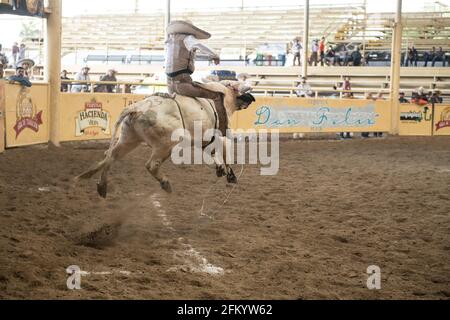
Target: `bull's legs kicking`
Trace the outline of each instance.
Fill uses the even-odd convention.
[[[163,149],[165,150],[159,149],[153,149],[152,154],[145,166],[151,175],[159,182],[162,189],[171,194],[172,190],[171,185],[166,175],[165,175],[160,172],[160,168],[162,164],[170,155],[170,148]]]
[[[234,172],[231,167],[227,162],[227,156],[226,158],[227,153],[226,142],[227,138],[223,137],[221,138],[223,147],[222,151],[222,158],[224,159],[219,159],[217,153],[215,153],[213,158],[216,164],[216,174],[219,178],[226,175],[228,184],[229,183],[237,183],[237,178],[234,173]]]
[[[133,150],[140,144],[141,140],[136,136],[134,132],[127,124],[123,124],[120,136],[118,141],[112,149],[110,154],[106,152],[106,157],[101,161],[85,172],[76,177],[75,180],[76,181],[80,179],[86,179],[91,177],[98,172],[102,170],[100,182],[97,185],[97,190],[100,196],[106,197],[107,193],[107,174],[111,166],[114,161],[123,158],[127,154]]]
[[[140,143],[140,141],[136,139],[122,139],[122,135],[118,143],[114,146],[110,156],[108,156],[105,158],[100,180],[97,185],[97,190],[100,196],[106,199],[107,191],[107,175],[110,168],[113,162],[122,158],[127,154],[136,148]]]

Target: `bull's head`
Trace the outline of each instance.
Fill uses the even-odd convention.
[[[255,100],[254,96],[250,93],[251,89],[251,87],[245,86],[242,82],[225,80],[220,82],[233,91],[236,98],[236,109],[237,111],[245,109],[253,102],[255,101]]]
[[[253,95],[249,93],[244,93],[236,98],[237,102],[237,111],[247,109],[250,104],[256,101]]]

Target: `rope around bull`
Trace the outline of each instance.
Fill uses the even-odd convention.
[[[221,179],[217,179],[215,183],[209,188],[202,201],[202,205],[200,209],[200,216],[205,216],[211,219],[215,219],[216,212],[211,215],[204,213],[205,201],[207,197],[209,194],[220,180]],[[218,210],[222,208],[228,200],[235,188],[236,188],[237,184],[234,184],[222,203],[216,210]],[[237,180],[239,181],[245,170],[244,166],[245,165],[241,164],[241,170],[238,176]]]

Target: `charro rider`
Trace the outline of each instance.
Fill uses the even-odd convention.
[[[228,124],[228,119],[224,106],[222,94],[207,90],[197,85],[190,76],[195,71],[195,60],[196,52],[199,51],[212,59],[215,64],[219,64],[220,60],[218,55],[211,49],[198,41],[212,37],[209,33],[196,27],[188,21],[175,20],[171,22],[167,28],[168,39],[166,41],[166,61],[165,65],[168,85],[168,90],[171,94],[175,93],[186,96],[211,99],[214,101],[219,120],[219,129],[225,137]]]

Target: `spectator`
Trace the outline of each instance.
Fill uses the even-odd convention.
[[[133,85],[129,84],[125,84],[124,89],[124,93],[132,93],[131,86]]]
[[[360,52],[360,50],[358,46],[355,51],[353,51],[350,57],[351,62],[352,60],[353,66],[361,66],[362,56]]]
[[[21,43],[23,44],[20,44],[18,55],[18,60],[20,60],[25,59],[26,49],[26,48],[25,44]]]
[[[317,66],[318,60],[318,52],[319,48],[318,41],[319,40],[315,39],[312,44],[312,46],[311,51],[312,51],[309,62],[309,64],[311,67],[313,62],[314,62],[314,66]]]
[[[76,74],[75,79],[75,80],[84,81],[90,81],[89,72],[90,68],[88,66],[84,66],[81,70],[81,71]],[[71,92],[89,92],[89,84],[75,83],[73,83],[71,88]]]
[[[16,65],[22,67],[25,71],[25,77],[26,77],[30,79],[32,75],[32,71],[31,69],[35,64],[35,62],[31,59],[22,59],[18,60]]]
[[[106,74],[101,76],[100,79],[100,81],[104,81],[117,82],[117,79],[115,75],[117,74],[117,71],[113,69],[109,69]],[[113,93],[115,85],[111,84],[100,84],[99,86],[98,84],[94,90],[96,92],[104,92]]]
[[[22,86],[31,87],[32,85],[32,84],[26,76],[25,78],[25,71],[23,67],[19,66],[17,67],[16,68],[16,74],[12,76],[11,76],[7,79],[12,83],[17,82],[21,84]]]
[[[412,67],[414,62],[414,66],[418,67],[417,66],[418,58],[418,54],[417,50],[413,45],[412,47],[408,49],[407,60],[406,66],[411,65]]]
[[[336,59],[337,58],[336,53],[332,46],[330,45],[325,55],[325,61],[327,65],[331,65],[332,63],[333,67],[336,63],[337,62]]]
[[[446,57],[442,47],[439,47],[439,49],[437,53],[434,56],[432,60],[432,67],[434,67],[436,61],[442,61],[442,66],[445,67],[446,61]]]
[[[321,66],[324,66],[325,52],[325,37],[322,37],[322,38],[319,44],[319,54]]]
[[[409,101],[405,98],[405,94],[404,92],[400,92],[399,95],[399,102],[402,103],[409,103]]]
[[[424,58],[425,62],[424,67],[427,67],[428,63],[428,61],[433,61],[436,55],[436,50],[434,46],[433,45],[431,52],[425,52],[424,54]]]
[[[431,96],[428,101],[430,102],[428,103],[443,103],[443,99],[440,95],[440,91],[438,90],[434,90],[436,91],[433,91]]]
[[[69,84],[67,83],[62,83],[61,81],[61,92],[69,92]],[[67,77],[67,70],[62,70],[62,71],[60,75],[60,79],[63,80],[69,80],[71,79]]]
[[[300,83],[297,88],[298,89],[297,92],[296,91],[298,97],[313,97],[313,90],[312,92],[310,85],[306,82],[307,78],[306,77],[302,77],[302,79]]]
[[[0,64],[1,64],[6,68],[8,65],[9,61],[6,55],[7,54],[2,53],[2,46],[0,43]]]
[[[295,39],[292,46],[291,50],[294,57],[293,60],[293,66],[296,66],[296,61],[298,61],[298,66],[300,66],[301,62],[300,63],[301,59],[300,53],[302,49],[302,45],[300,43],[298,39]]]
[[[13,60],[14,62],[13,67],[16,67],[17,60],[19,52],[19,47],[17,42],[14,42],[13,46],[12,47],[12,54]]]
[[[1,80],[4,76],[4,66],[0,61],[0,78]]]
[[[349,78],[348,76],[344,78],[343,89],[345,91],[351,91],[351,89],[350,76]],[[353,93],[351,92],[344,92],[344,98],[353,98]]]

